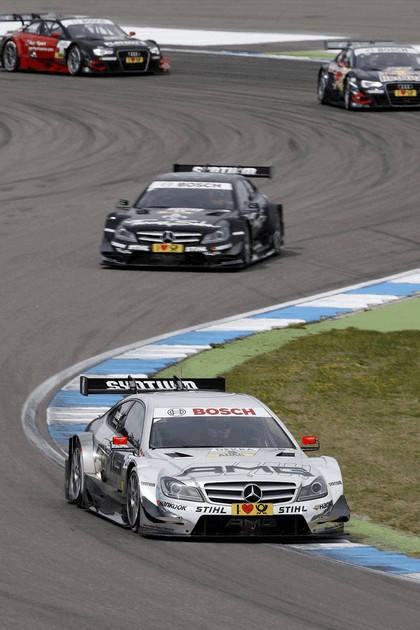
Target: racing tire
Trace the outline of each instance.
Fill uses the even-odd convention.
[[[322,72],[320,72],[318,76],[317,95],[318,102],[321,104],[326,104],[327,102],[326,95],[327,89],[328,75],[326,75]]]
[[[19,56],[15,42],[10,40],[5,43],[3,50],[2,59],[3,68],[9,72],[14,72],[18,70],[20,61]]]
[[[281,229],[281,221],[279,215],[276,220],[275,229],[272,238],[272,246],[275,256],[280,255],[282,251],[284,243],[283,235]]]
[[[348,81],[346,81],[344,87],[344,106],[347,111],[353,111],[354,109],[353,103],[351,95],[351,91],[350,86]]]
[[[81,508],[85,507],[85,482],[83,460],[82,451],[80,443],[78,441],[74,446],[71,456],[69,479],[69,492],[70,502],[75,504]]]
[[[128,522],[133,532],[138,533],[140,528],[140,515],[141,505],[140,484],[138,476],[135,468],[132,468],[130,472],[127,484],[127,490],[126,509]]]
[[[242,251],[240,256],[241,264],[241,270],[249,267],[252,261],[252,246],[250,234],[249,229],[246,227],[244,230],[244,235]]]
[[[79,45],[73,45],[70,49],[67,56],[67,67],[70,75],[75,76],[80,75],[82,71],[83,67],[83,60],[81,51]]]

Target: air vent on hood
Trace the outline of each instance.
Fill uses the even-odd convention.
[[[164,453],[169,457],[175,458],[178,457],[193,457],[193,455],[185,453],[177,452],[173,452],[171,453]]]

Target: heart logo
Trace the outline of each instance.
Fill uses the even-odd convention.
[[[161,246],[162,251],[164,251],[169,247],[165,244],[162,244],[162,248]]]
[[[252,504],[243,504],[242,506],[242,510],[247,514],[249,514],[253,511],[254,507]]]

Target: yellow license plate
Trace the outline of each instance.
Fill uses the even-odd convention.
[[[417,90],[411,89],[409,90],[399,89],[394,91],[394,95],[397,97],[416,97],[417,95]]]
[[[232,511],[232,515],[241,516],[260,516],[273,515],[273,504],[260,502],[261,503],[235,503],[231,505]]]
[[[184,250],[184,245],[182,244],[167,243],[157,244],[156,243],[152,245],[152,252],[155,253],[182,253]]]
[[[141,55],[140,57],[126,57],[126,59],[125,60],[127,64],[132,63],[141,63],[145,60],[144,59]]]

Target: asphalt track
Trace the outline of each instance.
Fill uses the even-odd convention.
[[[62,469],[29,444],[20,425],[21,408],[31,391],[54,374],[103,351],[196,324],[419,267],[418,111],[354,116],[338,109],[318,107],[314,97],[315,65],[296,62],[203,56],[171,52],[174,70],[168,77],[91,80],[51,76],[0,74],[0,196],[2,219],[0,288],[2,299],[0,398],[1,543],[0,628],[80,628],[222,628],[237,622],[274,628],[417,628],[420,610],[418,586],[302,555],[287,547],[274,549],[261,545],[185,544],[145,540],[65,504],[62,493]],[[132,198],[151,177],[178,161],[202,160],[234,163],[246,156],[248,163],[273,164],[277,176],[264,189],[285,205],[287,236],[286,254],[239,274],[105,271],[99,268],[98,248],[104,216],[120,196]],[[347,19],[345,33],[417,41],[418,4],[404,0],[396,10],[392,1],[366,3],[298,2],[260,2],[255,16],[255,2],[198,3],[191,1],[149,3],[141,7],[127,0],[114,4],[106,0],[95,3],[95,13],[162,26],[319,33],[339,31]],[[87,3],[59,1],[52,8],[85,13]],[[32,2],[21,2],[21,10],[38,10]],[[4,2],[1,10],[16,10],[16,3]]]

